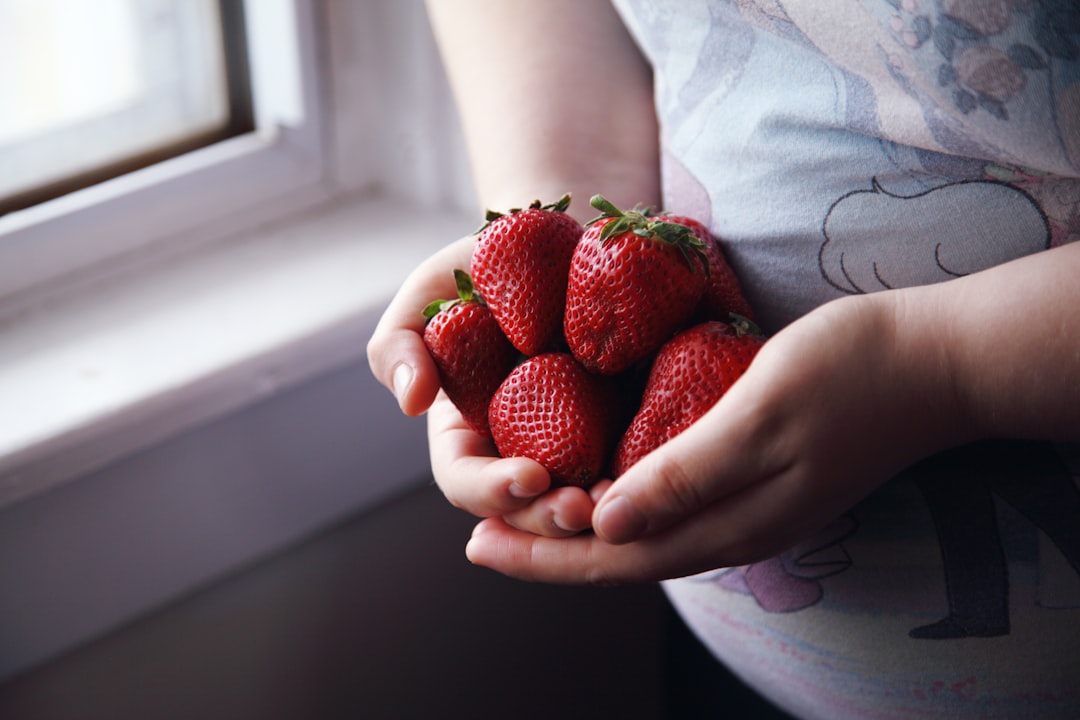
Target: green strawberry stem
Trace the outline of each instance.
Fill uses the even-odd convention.
[[[542,206],[541,209],[549,210],[559,212],[564,212],[568,209],[571,202],[571,193],[567,193],[554,203]]]
[[[602,213],[600,216],[587,223],[592,224],[603,218],[612,217],[621,217],[625,214],[612,203],[601,195],[597,194],[590,199],[590,205]]]
[[[697,270],[692,258],[696,257],[701,263],[706,275],[710,272],[708,259],[704,252],[706,246],[703,240],[695,235],[687,226],[649,216],[650,208],[637,208],[627,211],[623,211],[601,195],[597,194],[590,199],[590,205],[602,213],[586,224],[591,225],[603,220],[614,219],[601,230],[599,241],[602,245],[611,238],[630,232],[644,238],[655,239],[677,247],[692,269]]]
[[[742,337],[748,335],[754,335],[761,336],[764,334],[758,325],[751,320],[739,314],[733,312],[728,314],[731,319],[730,325],[733,329],[738,337]]]
[[[529,209],[539,209],[558,212],[564,212],[569,208],[571,201],[571,193],[566,193],[554,203],[544,204],[538,199],[529,205]],[[522,208],[511,208],[507,213],[503,213],[489,209],[485,212],[485,223],[472,234],[478,234],[488,227],[492,222],[506,215],[512,215],[522,211]]]
[[[428,304],[422,311],[424,318],[429,320],[440,312],[448,309],[462,302],[478,302],[483,304],[483,299],[476,291],[472,280],[468,273],[460,269],[454,269],[455,284],[458,296],[457,298],[435,300]]]

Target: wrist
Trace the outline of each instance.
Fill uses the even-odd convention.
[[[896,290],[878,294],[877,298],[884,304],[891,328],[893,366],[910,422],[910,439],[919,446],[917,454],[924,455],[986,437],[987,431],[980,421],[967,379],[969,365],[959,351],[958,338],[943,285],[931,285]]]
[[[954,420],[963,440],[1002,437],[1070,441],[1080,440],[1080,380],[1080,316],[1074,310],[1080,302],[1080,288],[1075,279],[1080,267],[1080,244],[1073,244],[1038,253],[944,283],[903,291],[906,312],[916,322],[904,325],[941,326],[936,335],[937,357],[953,399]]]

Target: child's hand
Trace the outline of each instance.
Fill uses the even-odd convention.
[[[432,468],[435,480],[451,504],[480,517],[500,516],[512,526],[529,533],[553,537],[565,537],[589,528],[595,503],[584,489],[577,487],[550,488],[551,479],[546,469],[537,462],[527,458],[500,458],[491,440],[481,436],[466,425],[456,407],[440,392],[428,413],[428,434]]]
[[[384,313],[367,347],[369,362],[376,377],[393,392],[404,414],[415,416],[427,412],[431,464],[435,480],[451,503],[479,517],[505,516],[506,521],[523,530],[559,538],[590,527],[594,501],[583,489],[567,487],[549,491],[551,480],[545,468],[525,458],[500,459],[492,442],[468,428],[457,409],[440,390],[438,371],[422,340],[424,324],[422,310],[432,299],[455,296],[453,269],[469,269],[474,237],[466,237],[439,251],[411,273]]]
[[[718,404],[690,428],[639,462],[605,491],[592,517],[597,533],[556,540],[517,531],[498,519],[482,521],[467,548],[471,560],[509,575],[541,581],[606,583],[657,580],[724,566],[741,565],[775,555],[839,516],[865,495],[912,462],[943,447],[965,440],[947,375],[942,373],[941,343],[908,341],[895,317],[903,310],[895,292],[843,299],[820,308],[770,339],[747,371]]]

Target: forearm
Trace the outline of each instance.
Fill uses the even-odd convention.
[[[622,205],[659,202],[658,140],[650,70],[607,0],[428,0],[428,10],[455,96],[466,139],[479,201],[485,207],[501,210],[537,199],[553,200],[568,191],[576,197],[571,209],[580,219],[594,214],[588,204],[589,195],[600,192]]]
[[[941,387],[955,413],[955,431],[964,439],[995,437],[1025,437],[1080,442],[1080,242],[1043,252],[950,282],[899,292],[897,323],[898,343],[944,381]]]

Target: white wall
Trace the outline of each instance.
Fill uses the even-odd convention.
[[[423,421],[402,417],[389,394],[375,382],[365,365],[353,365],[174,438],[0,513],[0,680],[110,630],[135,617],[303,537],[325,525],[421,483],[429,482]]]
[[[0,511],[0,680],[106,632],[224,574],[275,551],[340,518],[428,480],[424,422],[402,417],[389,394],[373,380],[365,363],[357,360],[296,386],[280,387],[265,400],[218,417]],[[472,212],[472,194],[448,92],[419,0],[327,0],[320,4],[321,40],[333,72],[326,80],[336,178],[343,196],[415,198],[424,209]],[[358,358],[379,314],[374,307],[370,316],[334,329],[336,347],[355,342],[354,358]]]

